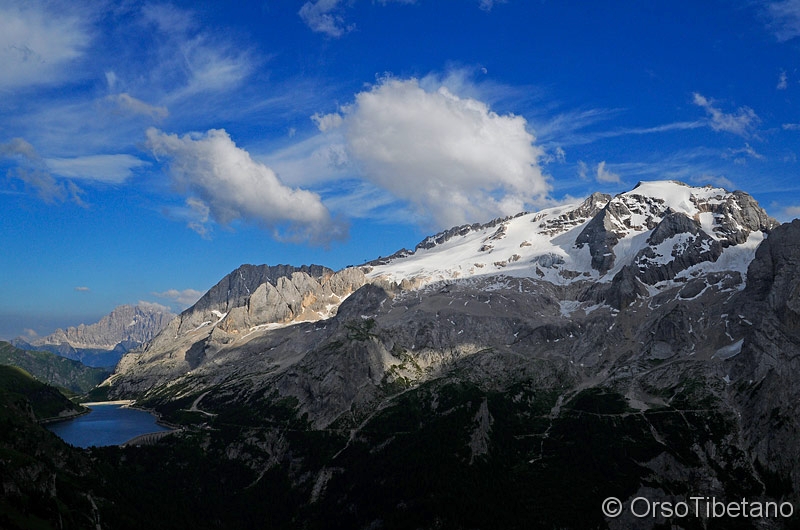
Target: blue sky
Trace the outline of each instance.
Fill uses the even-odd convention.
[[[687,2],[468,0],[341,0],[238,2],[77,2],[0,0],[0,337],[46,334],[56,327],[94,321],[118,304],[145,301],[181,309],[241,263],[319,263],[336,269],[411,247],[428,234],[451,226],[554,205],[596,192],[619,193],[644,180],[669,178],[747,191],[782,222],[800,215],[800,0]]]

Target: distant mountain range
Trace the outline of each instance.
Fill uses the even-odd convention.
[[[11,342],[16,346],[23,349],[48,351],[67,358],[81,361],[88,366],[99,367],[114,367],[123,354],[150,340],[161,331],[175,315],[161,306],[153,304],[120,305],[96,323],[63,329],[59,329],[47,336],[31,340],[20,337]]]

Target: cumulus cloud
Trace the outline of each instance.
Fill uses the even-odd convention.
[[[534,143],[535,138],[527,129],[527,121],[521,116],[496,114],[485,103],[471,98],[461,98],[443,87],[424,89],[416,79],[401,80],[389,78],[355,96],[355,102],[342,109],[342,124],[349,158],[365,179],[413,205],[424,221],[445,227],[491,217],[516,213],[544,198],[551,188],[538,163],[545,151]]]
[[[330,213],[316,193],[301,189],[293,189],[283,184],[271,168],[252,159],[248,152],[236,146],[226,131],[213,129],[203,133],[192,133],[181,137],[152,128],[147,131],[147,146],[157,158],[169,160],[169,173],[177,190],[190,196],[189,206],[198,211],[204,211],[213,221],[226,225],[239,218],[273,230],[275,237],[315,243],[327,243],[344,235],[344,228],[332,221]]]
[[[80,14],[66,12],[58,8],[57,4],[32,1],[30,2],[0,3],[0,89],[10,89],[61,82],[69,74],[67,65],[82,56],[91,40],[87,22]]]
[[[760,121],[760,119],[752,109],[748,107],[740,107],[735,114],[726,113],[714,105],[714,100],[705,97],[698,93],[693,93],[693,100],[694,104],[704,109],[710,118],[710,127],[715,131],[725,131],[745,137],[750,136],[751,132]]]
[[[778,40],[784,42],[800,36],[800,0],[781,0],[767,3],[766,9],[768,20],[768,25]]]
[[[606,168],[606,161],[601,161],[596,168],[596,179],[598,182],[609,183],[620,183],[620,176],[612,172]]]
[[[174,289],[170,289],[163,292],[153,292],[152,294],[157,297],[170,300],[183,308],[193,305],[203,294],[202,292],[194,289],[186,289],[182,290]]]
[[[341,115],[337,113],[323,115],[316,113],[310,117],[321,132],[325,132],[341,126],[343,119]]]

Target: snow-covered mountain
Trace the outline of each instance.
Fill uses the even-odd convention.
[[[177,317],[143,349],[127,354],[104,384],[110,397],[131,398],[186,426],[204,450],[251,469],[255,486],[264,477],[285,485],[322,519],[344,521],[342,528],[382,527],[384,518],[409,524],[386,524],[395,527],[437,527],[441,521],[427,516],[431,503],[466,499],[442,527],[470,527],[458,514],[483,505],[514,505],[516,527],[524,528],[536,516],[544,527],[564,527],[556,498],[578,502],[570,528],[656,528],[622,517],[614,527],[598,511],[604,496],[615,495],[627,506],[636,497],[661,499],[682,491],[738,502],[743,498],[800,501],[800,450],[797,446],[800,356],[800,221],[779,225],[747,193],[664,181],[643,183],[615,197],[596,193],[582,202],[444,231],[392,256],[336,272],[321,266],[242,266],[224,278],[195,305]],[[478,527],[496,527],[494,519]]]
[[[749,194],[710,187],[692,187],[676,181],[641,182],[632,190],[613,197],[597,193],[582,202],[519,215],[485,224],[458,227],[427,238],[412,251],[402,250],[391,257],[372,262],[367,270],[367,278],[419,286],[434,282],[476,277],[503,276],[537,278],[556,284],[567,284],[579,278],[608,283],[625,267],[635,267],[637,277],[650,286],[666,281],[684,281],[698,271],[736,271],[744,274],[756,248],[777,223],[767,215]]]

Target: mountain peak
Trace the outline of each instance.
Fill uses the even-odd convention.
[[[596,192],[581,202],[495,220],[489,223],[456,227],[425,239],[414,251],[402,251],[389,258],[370,263],[365,269],[369,277],[397,283],[416,285],[476,276],[500,275],[537,278],[559,284],[571,283],[577,279],[608,282],[625,266],[634,266],[643,270],[636,275],[648,283],[673,279],[702,263],[713,269],[737,271],[743,275],[757,245],[776,224],[748,193],[710,186],[696,187],[674,180],[638,182],[632,190],[613,196]],[[657,274],[646,274],[644,268],[664,268],[670,270]]]

